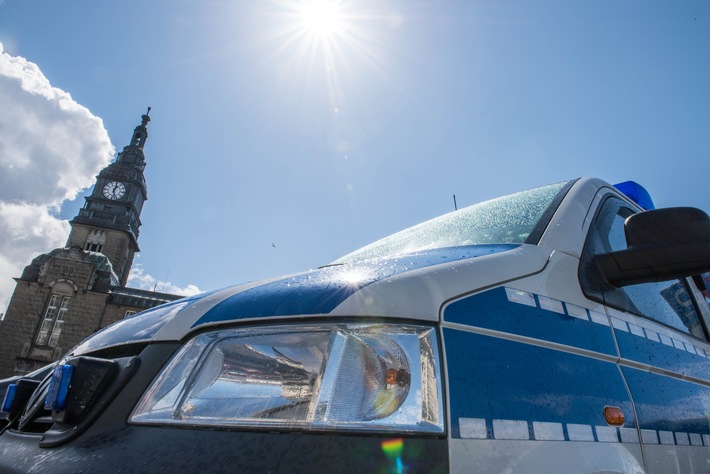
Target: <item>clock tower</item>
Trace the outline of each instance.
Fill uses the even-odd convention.
[[[93,191],[86,199],[85,205],[70,223],[72,228],[67,241],[67,247],[79,247],[86,251],[100,253],[108,257],[118,280],[115,284],[125,287],[135,253],[139,251],[138,242],[139,230],[141,225],[140,214],[144,203],[147,198],[147,187],[143,172],[146,165],[143,149],[148,136],[147,125],[150,120],[150,107],[142,118],[141,124],[135,128],[129,145],[125,146],[116,159],[99,173]]]
[[[0,378],[29,373],[61,358],[66,351],[75,346],[92,333],[117,321],[158,305],[178,299],[179,295],[126,287],[127,280],[138,245],[141,211],[147,196],[147,187],[143,172],[145,168],[144,148],[147,134],[150,108],[134,131],[130,142],[109,165],[99,172],[93,189],[75,218],[70,222],[71,229],[66,246],[38,255],[24,269],[20,277],[15,278],[16,285],[4,318],[0,318]]]

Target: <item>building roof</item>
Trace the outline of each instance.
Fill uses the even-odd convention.
[[[182,296],[139,289],[116,286],[110,287],[110,295],[106,303],[110,304],[139,307],[147,309],[172,301],[182,298]]]

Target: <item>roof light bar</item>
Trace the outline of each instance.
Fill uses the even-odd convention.
[[[656,208],[649,193],[643,186],[633,181],[627,181],[621,183],[615,184],[614,187],[641,207],[646,210],[651,210]]]

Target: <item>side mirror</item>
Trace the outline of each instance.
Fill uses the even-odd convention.
[[[635,284],[670,280],[697,275],[710,270],[710,217],[700,209],[685,207],[650,210],[631,215],[625,222],[625,232],[628,249],[621,250],[595,256],[594,260],[602,274],[609,283],[618,287]]]

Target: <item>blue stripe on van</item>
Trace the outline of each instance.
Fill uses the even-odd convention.
[[[710,422],[707,415],[710,410],[710,388],[705,386],[675,378],[622,366],[623,375],[626,379],[636,406],[636,410],[641,430],[654,431],[658,434],[655,443],[652,435],[643,441],[649,444],[693,444],[699,445],[699,439],[694,443],[692,435],[710,435]],[[673,433],[676,443],[671,442],[671,436],[667,433]]]
[[[710,381],[709,361],[703,349],[692,344],[683,341],[676,337],[671,337],[625,322],[614,320],[615,332],[621,354],[623,358],[647,364],[679,373],[685,376],[689,376]],[[623,325],[623,330],[616,328],[617,323]]]
[[[482,245],[436,249],[384,259],[376,259],[358,264],[330,266],[255,287],[236,294],[218,304],[202,316],[192,327],[207,323],[261,317],[319,314],[327,314],[346,299],[360,289],[372,283],[395,275],[430,266],[488,255],[517,248],[517,244],[509,245]]]
[[[558,301],[561,313],[541,308],[539,295],[530,295],[530,305],[515,303],[509,300],[505,288],[501,287],[470,296],[454,302],[445,308],[443,320],[461,324],[495,330],[572,346],[610,355],[617,355],[610,327],[593,322],[588,316],[584,319],[571,316],[563,303]],[[586,310],[579,308],[587,314]]]
[[[463,438],[457,419],[486,419],[486,438],[496,438],[491,420],[521,420],[528,423],[529,437],[520,439],[535,439],[534,423],[564,424],[564,439],[572,440],[575,434],[568,431],[568,425],[589,427],[590,433],[597,433],[593,428],[608,426],[604,417],[604,408],[609,405],[621,408],[626,418],[625,427],[634,428],[633,410],[624,384],[617,366],[613,363],[541,347],[448,328],[444,328],[444,342],[447,358],[451,416],[452,422],[451,431],[454,438]]]

